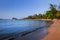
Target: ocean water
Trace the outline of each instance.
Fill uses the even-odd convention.
[[[0,40],[9,40],[9,38],[17,38],[18,36],[21,37],[33,32],[37,30],[37,29],[48,28],[46,27],[50,24],[45,21],[39,20],[15,20],[3,19],[4,20],[0,20]]]

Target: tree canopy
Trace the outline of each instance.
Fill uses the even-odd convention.
[[[26,19],[55,19],[56,18],[56,19],[60,19],[60,5],[58,7],[55,5],[54,4],[50,4],[50,10],[47,10],[45,14],[39,14],[37,15],[37,14],[34,14],[33,16],[29,16]],[[58,8],[58,9],[57,9]]]

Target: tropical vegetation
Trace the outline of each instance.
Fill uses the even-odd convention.
[[[60,4],[59,6],[53,5],[55,4],[50,4],[50,10],[47,10],[45,14],[40,14],[42,13],[38,14],[34,14],[33,16],[29,16],[23,19],[60,19]]]

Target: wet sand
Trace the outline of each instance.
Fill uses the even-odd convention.
[[[53,20],[54,23],[48,28],[48,34],[43,38],[41,39],[44,40],[60,40],[60,20]]]

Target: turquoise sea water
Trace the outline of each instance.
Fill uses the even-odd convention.
[[[44,28],[48,28],[46,27],[50,24],[45,21],[39,20],[15,20],[3,19],[4,20],[0,20],[0,39],[3,40],[8,39],[12,37],[13,37],[17,38],[20,34],[21,37],[30,33],[31,33],[36,30],[39,29]]]

